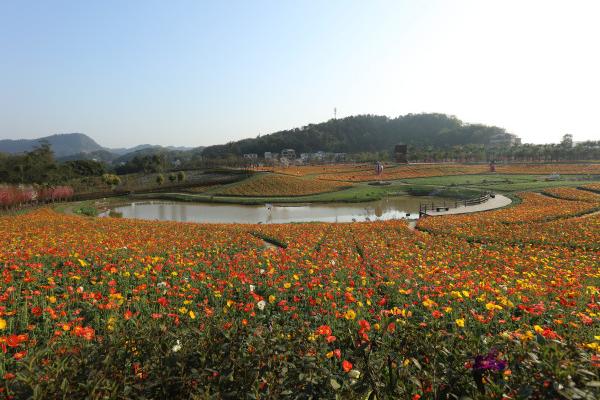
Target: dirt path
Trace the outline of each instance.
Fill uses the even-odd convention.
[[[499,208],[504,207],[512,203],[511,199],[505,196],[498,194],[496,194],[494,198],[491,198],[483,203],[474,205],[467,205],[469,206],[460,205],[455,208],[451,208],[447,211],[428,211],[426,215],[432,216],[445,215],[460,214],[469,213],[492,210]]]

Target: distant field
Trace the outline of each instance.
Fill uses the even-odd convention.
[[[529,175],[489,174],[480,174],[476,175],[466,175],[405,179],[404,182],[410,185],[454,186],[461,187],[469,187],[484,190],[504,191],[509,192],[532,190],[537,190],[551,187],[564,186],[579,186],[588,184],[589,180],[583,180],[587,176],[568,176],[556,181],[546,180],[548,175]]]

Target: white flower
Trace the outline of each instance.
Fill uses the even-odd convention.
[[[261,311],[264,310],[264,309],[266,305],[266,301],[262,300],[257,303],[257,306]]]
[[[256,285],[249,285],[250,291],[250,292],[254,292],[256,287],[254,286]]]
[[[264,269],[260,269],[259,272],[260,274],[264,274],[265,272],[265,270]]]
[[[163,288],[167,286],[167,283],[163,281],[164,282],[159,282],[157,285],[158,288]]]
[[[172,351],[175,352],[177,352],[181,350],[182,346],[179,339],[175,342],[177,343],[172,347]]]
[[[359,379],[361,374],[359,370],[353,369],[352,370],[348,372],[348,377],[352,379]]]

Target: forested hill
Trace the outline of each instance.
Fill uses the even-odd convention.
[[[251,139],[246,139],[222,145],[211,146],[204,149],[203,155],[209,157],[218,157],[230,154],[240,155],[247,153],[256,153],[262,155],[265,151],[278,152],[286,148],[294,148],[297,153],[321,151],[354,153],[390,150],[397,142],[417,146],[437,146],[442,147],[466,144],[487,144],[491,136],[505,132],[504,128],[474,124],[466,124],[454,117],[443,114],[409,114],[395,118],[389,118],[385,116],[367,115],[354,116],[341,119],[333,119],[326,122],[274,133]]]
[[[43,143],[48,143],[57,157],[61,157],[73,154],[82,153],[86,153],[103,150],[103,147],[86,135],[81,133],[69,133],[67,134],[58,134],[37,139],[0,140],[0,152],[7,153],[23,153],[32,151]]]

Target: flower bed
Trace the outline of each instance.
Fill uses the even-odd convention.
[[[428,233],[409,230],[403,221],[344,224],[237,225],[221,224],[208,225],[66,216],[44,209],[21,215],[0,218],[0,261],[3,267],[0,279],[0,396],[30,397],[41,392],[47,398],[119,397],[136,398],[365,398],[374,392],[378,398],[516,398],[525,393],[535,398],[598,397],[599,338],[599,251],[570,246],[508,245],[499,240],[473,244],[454,234],[454,217],[436,217],[424,221],[449,221]],[[527,231],[535,220],[540,233],[554,234],[541,219],[580,211],[579,202],[546,198],[548,210],[525,194],[523,206],[514,207],[515,217],[499,211],[479,214],[476,225],[500,221],[514,231]],[[266,248],[257,233],[287,244],[287,248]],[[589,231],[598,236],[597,219]],[[457,225],[468,233],[470,222]],[[564,213],[559,206],[573,206]]]
[[[334,191],[349,186],[347,183],[335,182],[329,182],[308,178],[302,178],[277,174],[261,174],[235,184],[223,188],[218,191],[218,194],[238,196],[301,196]]]

